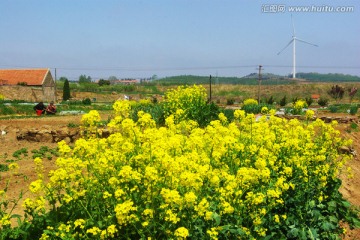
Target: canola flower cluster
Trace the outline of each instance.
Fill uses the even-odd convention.
[[[258,101],[254,99],[250,98],[249,99],[245,99],[243,103],[244,106],[251,105],[258,105]]]
[[[51,171],[45,181],[41,158],[34,159],[38,178],[28,186],[34,196],[24,200],[23,204],[28,220],[27,231],[32,233],[31,239],[222,239],[283,239],[293,237],[296,229],[305,229],[303,234],[317,235],[321,238],[328,238],[328,234],[341,231],[337,218],[330,216],[333,224],[322,232],[315,232],[314,227],[322,219],[327,219],[328,207],[334,205],[334,194],[338,186],[338,174],[350,156],[338,154],[338,147],[351,145],[351,141],[340,138],[340,132],[334,129],[336,122],[326,124],[320,120],[304,123],[295,119],[287,120],[274,116],[274,111],[256,121],[254,114],[247,114],[242,110],[234,111],[234,121],[229,121],[224,114],[219,113],[219,119],[200,129],[195,121],[176,118],[185,110],[175,93],[167,95],[175,107],[180,107],[167,117],[165,126],[157,127],[150,114],[139,111],[137,122],[129,118],[132,103],[128,101],[116,101],[114,107],[115,117],[107,124],[113,133],[107,138],[98,138],[94,135],[80,139],[71,147],[64,142],[59,143],[60,156],[56,161],[56,169]],[[101,119],[95,110],[83,116],[82,123],[92,131]],[[9,216],[4,215],[0,221],[0,228],[9,228]],[[196,89],[197,94],[203,90]]]
[[[177,113],[178,117],[183,120],[187,119],[191,115],[194,110],[200,110],[207,102],[207,98],[206,89],[202,86],[195,85],[191,87],[181,86],[177,88],[166,92],[165,99],[166,99],[165,106],[165,116],[167,117],[173,114]]]

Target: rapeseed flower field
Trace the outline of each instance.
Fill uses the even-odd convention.
[[[241,110],[234,111],[234,120],[230,121],[221,112],[217,120],[211,121],[206,127],[200,127],[196,121],[186,118],[190,113],[187,107],[193,104],[206,104],[206,95],[201,87],[175,89],[167,96],[168,108],[165,125],[159,127],[147,112],[139,111],[137,122],[129,118],[132,105],[137,104],[130,101],[117,101],[114,105],[114,116],[108,124],[112,134],[107,138],[97,138],[98,124],[101,120],[98,111],[92,111],[83,116],[82,122],[85,135],[72,146],[59,142],[60,157],[56,161],[56,169],[48,173],[48,180],[45,181],[41,158],[35,158],[34,163],[39,178],[28,186],[33,196],[24,200],[25,218],[18,227],[12,227],[5,212],[0,215],[0,229],[5,239],[199,239],[339,239],[343,230],[340,225],[341,221],[356,225],[358,220],[355,213],[337,190],[341,184],[338,176],[345,163],[351,159],[351,155],[339,154],[338,149],[343,146],[350,146],[353,142],[341,138],[335,122],[327,124],[320,120],[303,122],[295,119],[287,120],[274,116],[274,111],[263,109],[266,114],[257,121],[254,115]],[[7,193],[0,191],[0,198]],[[309,111],[308,119],[314,114]]]

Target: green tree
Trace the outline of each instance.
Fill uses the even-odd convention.
[[[110,81],[116,81],[117,79],[117,77],[115,76],[111,76],[107,79]]]
[[[336,100],[342,99],[344,95],[345,91],[344,88],[338,85],[334,85],[336,86],[332,86],[331,90],[328,91],[328,94],[333,98]]]
[[[99,86],[108,85],[110,85],[110,81],[108,80],[100,79],[98,83]]]
[[[64,81],[63,92],[63,101],[65,101],[71,98],[70,93],[70,87],[69,82],[67,78],[66,77]]]
[[[89,76],[84,75],[80,75],[79,80],[79,82],[80,84],[85,83],[91,83],[91,77]]]
[[[69,80],[67,78],[62,76],[63,77],[60,77],[58,81],[63,82],[65,82],[65,80]]]

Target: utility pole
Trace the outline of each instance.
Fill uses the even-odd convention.
[[[212,89],[211,84],[212,86],[211,80],[212,76],[210,75],[209,79],[210,89],[209,99],[209,103],[211,103],[212,99]]]
[[[55,67],[55,83],[54,90],[55,94],[54,99],[55,103],[57,100],[56,96],[57,86],[57,70]]]
[[[259,65],[258,81],[258,104],[260,104],[261,88],[261,79],[262,81],[261,75],[261,71],[262,65]]]

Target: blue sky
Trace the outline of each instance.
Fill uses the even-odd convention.
[[[188,74],[203,75],[235,76],[240,77],[256,71],[256,66],[264,65],[264,72],[286,75],[292,73],[292,47],[288,48],[279,55],[276,54],[292,39],[291,6],[318,7],[353,7],[352,12],[318,12],[296,12],[292,12],[297,37],[320,46],[318,48],[297,42],[297,72],[344,73],[360,76],[360,2],[347,0],[318,1],[284,0],[190,0],[68,0],[0,0],[0,68],[51,68],[53,74],[56,67],[57,78],[64,76],[75,81],[82,73],[91,76],[94,80],[100,78],[106,79],[113,75],[119,78],[131,78],[150,77],[155,74],[160,77]],[[285,10],[275,13],[268,13],[272,6],[284,6]]]

